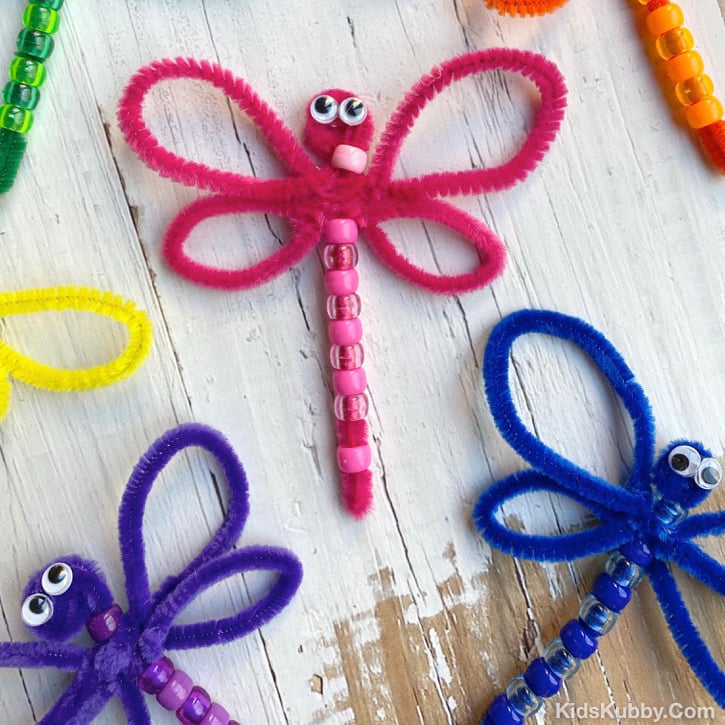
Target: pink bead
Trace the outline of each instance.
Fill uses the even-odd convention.
[[[363,368],[357,368],[350,370],[337,370],[333,371],[333,387],[336,393],[343,396],[353,395],[364,392],[367,386],[366,374]]]
[[[323,262],[326,269],[337,269],[335,270],[349,269],[356,266],[358,262],[358,250],[356,245],[346,244],[330,244],[325,246],[323,253]]]
[[[175,670],[169,681],[162,691],[157,696],[158,702],[166,709],[172,711],[176,711],[187,699],[193,687],[193,681],[186,673],[181,670]]]
[[[359,318],[355,318],[348,320],[333,320],[328,323],[328,333],[331,342],[336,345],[350,345],[355,344],[361,341],[363,333],[362,323]]]
[[[340,420],[351,421],[361,420],[367,417],[368,409],[368,401],[367,396],[363,393],[346,396],[336,395],[333,405],[336,417]]]
[[[337,459],[340,470],[346,473],[355,473],[368,470],[371,464],[371,450],[369,444],[353,447],[338,447],[337,452]]]
[[[326,221],[323,228],[323,234],[328,243],[335,244],[354,244],[358,237],[358,227],[356,223],[353,219],[343,218],[334,218]]]
[[[334,295],[350,294],[357,291],[359,284],[359,276],[357,270],[353,268],[344,270],[327,270],[324,277],[326,293]]]
[[[367,153],[358,147],[345,144],[340,144],[335,149],[331,158],[331,162],[334,167],[352,172],[358,174],[364,173],[367,163]]]
[[[334,369],[339,370],[349,370],[362,367],[364,360],[364,350],[360,344],[346,346],[331,346],[330,353],[330,360]]]
[[[327,312],[330,319],[350,319],[359,316],[361,309],[361,302],[359,296],[355,294],[347,294],[343,295],[337,295],[329,296],[327,302]]]
[[[229,725],[230,717],[227,711],[222,706],[217,703],[212,703],[211,707],[202,721],[200,725]]]

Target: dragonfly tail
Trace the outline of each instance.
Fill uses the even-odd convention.
[[[6,129],[0,127],[0,195],[10,190],[14,183],[28,144],[27,135]]]
[[[557,9],[569,0],[485,0],[487,7],[496,10],[501,14],[524,16],[534,16],[547,14]]]
[[[698,134],[704,146],[713,162],[720,172],[725,174],[725,120],[720,120],[703,128],[699,129]]]

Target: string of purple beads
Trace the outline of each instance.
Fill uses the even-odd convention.
[[[525,673],[514,678],[503,692],[492,701],[480,725],[520,725],[543,706],[544,700],[558,693],[563,683],[578,671],[582,661],[590,657],[598,648],[598,639],[612,629],[620,613],[630,601],[632,592],[641,582],[654,556],[644,542],[635,541],[624,545],[610,555],[603,573],[596,580],[591,593],[581,602],[577,618],[569,621],[560,631],[560,636],[547,644],[543,656],[532,661]]]

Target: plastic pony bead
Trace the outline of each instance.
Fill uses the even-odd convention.
[[[33,125],[33,113],[40,99],[39,87],[44,83],[46,76],[45,63],[54,50],[53,34],[57,31],[60,20],[58,12],[65,0],[34,0],[25,9],[22,17],[24,26],[17,39],[17,51],[10,67],[10,81],[3,90],[0,108],[0,194],[8,191],[13,185],[27,146],[26,135]]]
[[[243,467],[227,440],[217,431],[202,425],[188,424],[172,429],[158,439],[138,462],[124,491],[119,512],[119,542],[129,611],[115,604],[106,580],[96,563],[71,554],[55,559],[32,576],[25,588],[20,613],[25,624],[41,641],[0,643],[0,667],[39,668],[51,667],[76,674],[68,688],[39,722],[43,725],[86,725],[99,715],[113,695],[119,697],[129,724],[149,725],[152,721],[143,692],[154,695],[161,706],[176,713],[179,722],[209,725],[238,725],[219,704],[166,656],[165,651],[203,647],[232,641],[254,631],[275,617],[291,600],[301,583],[302,569],[296,557],[285,549],[263,546],[234,549],[249,514],[248,484]],[[143,525],[146,501],[160,472],[177,453],[192,446],[203,447],[217,459],[226,477],[229,497],[224,521],[198,555],[179,573],[164,580],[157,591],[151,592],[145,556]],[[267,593],[242,610],[221,619],[175,625],[177,616],[209,588],[236,575],[251,571],[273,572],[279,576]],[[85,627],[95,644],[86,648],[67,643]]]
[[[76,311],[89,312],[115,320],[127,328],[129,338],[125,348],[117,357],[109,362],[86,369],[60,369],[51,367],[31,359],[0,339],[0,420],[4,417],[10,405],[11,391],[10,377],[38,388],[59,392],[88,390],[110,385],[133,374],[145,359],[150,349],[152,337],[151,323],[144,311],[137,308],[135,303],[126,300],[115,294],[94,289],[74,287],[53,287],[0,293],[0,317],[12,316],[51,311]]]
[[[448,197],[502,190],[522,180],[534,169],[554,139],[563,117],[566,89],[558,68],[538,54],[508,49],[490,49],[450,59],[416,82],[389,119],[376,152],[369,154],[374,122],[358,95],[336,88],[318,94],[309,102],[304,140],[322,163],[320,167],[268,105],[254,91],[249,84],[218,65],[192,59],[160,60],[136,72],[120,101],[119,122],[128,144],[149,167],[176,181],[215,193],[192,202],[177,215],[166,231],[162,255],[177,273],[199,284],[222,289],[248,289],[279,276],[310,253],[323,239],[324,276],[335,403],[338,456],[344,506],[357,518],[366,515],[372,504],[371,454],[366,414],[368,408],[361,325],[357,242],[360,230],[383,263],[406,280],[433,293],[454,294],[482,287],[503,271],[505,247],[487,226],[444,200]],[[403,142],[426,104],[455,81],[496,69],[516,72],[536,84],[542,100],[528,137],[513,157],[501,165],[488,168],[436,173],[405,179],[392,179]],[[179,156],[163,146],[148,127],[143,114],[144,98],[158,82],[178,78],[200,79],[223,91],[253,121],[281,161],[286,173],[283,179],[265,180],[219,170]],[[212,216],[266,212],[289,219],[293,231],[289,242],[263,260],[246,269],[224,269],[196,262],[184,249],[192,229]],[[380,224],[396,218],[427,220],[442,224],[469,241],[481,261],[473,271],[459,275],[441,275],[425,271],[395,248]]]
[[[725,512],[690,514],[723,480],[722,466],[702,444],[687,440],[674,441],[655,459],[654,421],[647,398],[619,353],[605,337],[581,320],[550,311],[524,310],[505,317],[494,329],[487,344],[483,370],[486,392],[493,418],[503,437],[532,467],[499,480],[480,496],[474,511],[475,524],[488,544],[518,558],[550,562],[573,561],[581,557],[611,552],[602,572],[581,604],[577,616],[563,626],[559,636],[545,646],[542,656],[534,660],[523,675],[514,678],[503,693],[491,701],[481,725],[519,724],[542,707],[545,699],[554,695],[597,649],[599,639],[611,630],[644,576],[648,576],[672,635],[695,675],[720,706],[725,708],[725,673],[717,664],[692,619],[668,564],[675,565],[725,597],[725,567],[702,550],[694,539],[725,534]],[[634,431],[634,462],[623,487],[612,485],[549,448],[524,426],[514,403],[509,380],[509,361],[514,341],[529,333],[541,333],[573,342],[589,355],[620,398],[632,420]],[[558,535],[532,535],[510,529],[499,518],[500,509],[519,496],[533,491],[565,495],[591,510],[601,524],[581,532]]]
[[[647,15],[645,20],[648,31],[655,39],[656,50],[665,63],[665,69],[669,78],[675,84],[675,95],[684,109],[685,118],[689,126],[696,131],[711,159],[720,172],[725,173],[725,121],[723,117],[723,105],[713,94],[713,83],[709,76],[703,74],[704,64],[701,55],[693,50],[695,42],[691,32],[682,26],[684,15],[679,5],[662,0],[638,0],[640,5],[646,6]],[[560,8],[568,0],[485,0],[487,6],[503,14],[527,16],[546,14]]]

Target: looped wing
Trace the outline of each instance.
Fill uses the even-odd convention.
[[[513,71],[534,82],[541,95],[541,102],[532,127],[522,147],[508,162],[490,168],[431,174],[393,182],[393,186],[400,188],[417,188],[431,196],[442,195],[477,194],[505,188],[523,179],[534,169],[549,147],[559,128],[564,115],[566,88],[562,75],[556,66],[542,56],[531,52],[504,48],[493,48],[463,55],[443,63],[418,81],[394,112],[384,131],[370,170],[371,183],[374,187],[390,185],[394,167],[403,143],[426,104],[452,83],[475,74],[493,70]]]
[[[104,364],[84,369],[61,369],[48,366],[22,354],[4,342],[0,341],[0,375],[7,375],[38,388],[54,391],[87,390],[109,385],[133,374],[146,357],[150,348],[152,336],[151,324],[145,312],[137,308],[135,303],[126,300],[115,294],[94,289],[71,287],[59,287],[0,293],[0,317],[55,311],[59,312],[72,311],[91,312],[117,321],[127,327],[129,338],[126,347],[116,358]],[[6,413],[10,403],[10,385],[7,378],[0,378],[0,419]]]
[[[88,661],[88,651],[75,646],[63,643],[48,641],[37,641],[35,642],[8,642],[0,643],[0,667],[33,668],[44,668],[48,667],[70,672],[79,672]]]
[[[670,630],[679,648],[695,674],[720,707],[725,708],[725,673],[715,660],[691,617],[675,579],[662,561],[654,561],[648,571],[651,583]]]
[[[548,476],[572,493],[586,489],[593,500],[605,507],[611,507],[618,511],[636,513],[640,502],[637,487],[638,482],[647,480],[646,474],[651,470],[654,454],[654,425],[648,400],[621,356],[604,336],[582,320],[555,312],[540,310],[523,310],[509,315],[498,323],[491,334],[486,348],[483,372],[487,397],[492,415],[503,437],[532,467]],[[635,437],[633,469],[629,479],[630,490],[614,486],[559,455],[528,430],[519,416],[512,395],[509,377],[509,362],[513,345],[517,338],[528,333],[541,333],[572,342],[588,353],[615,390],[632,418]]]
[[[206,562],[230,550],[240,536],[249,512],[247,478],[241,463],[228,441],[217,430],[198,424],[185,424],[172,429],[157,439],[136,465],[124,492],[119,513],[120,546],[130,612],[143,619],[151,610],[153,603],[172,590],[176,583],[191,575]],[[149,584],[143,532],[143,519],[147,498],[160,472],[177,453],[189,447],[202,447],[215,457],[221,466],[229,489],[229,502],[223,523],[199,554],[177,576],[167,579],[152,598]]]
[[[624,517],[602,505],[595,497],[586,495],[582,491],[574,492],[541,474],[532,470],[526,470],[499,480],[480,496],[474,509],[473,518],[480,534],[489,544],[505,553],[519,558],[540,561],[570,561],[612,550],[631,539],[632,533]],[[573,499],[589,509],[604,523],[594,528],[568,534],[550,535],[526,534],[509,528],[498,519],[501,508],[523,494],[536,492],[557,494]]]
[[[164,176],[189,186],[234,194],[249,192],[263,182],[251,177],[218,169],[213,169],[202,163],[186,159],[165,148],[147,126],[143,116],[144,99],[151,88],[161,81],[172,79],[188,79],[205,81],[221,91],[230,99],[253,121],[289,171],[295,174],[304,174],[314,170],[314,163],[281,120],[247,83],[219,65],[190,58],[176,58],[157,61],[140,69],[131,79],[119,103],[119,124],[128,144],[148,166]]]
[[[175,588],[159,601],[151,615],[141,645],[153,651],[160,645],[169,649],[187,649],[227,642],[242,637],[260,627],[273,618],[290,602],[300,585],[302,577],[302,567],[297,558],[288,550],[271,547],[248,547],[208,561],[194,571],[193,575],[182,579]],[[217,620],[172,626],[174,620],[195,598],[215,584],[239,574],[254,571],[276,572],[280,576],[267,593],[248,607],[231,616]]]
[[[196,283],[209,287],[225,289],[246,289],[266,282],[279,275],[301,260],[316,244],[320,237],[321,221],[317,216],[292,217],[288,206],[258,201],[248,201],[228,195],[214,195],[196,200],[183,209],[170,224],[165,235],[162,253],[168,264],[180,275]],[[203,264],[195,260],[187,254],[185,246],[191,233],[201,223],[212,216],[239,214],[250,212],[277,214],[290,217],[293,227],[293,233],[290,241],[268,257],[246,268],[229,269]]]
[[[374,208],[368,218],[370,226],[365,231],[370,245],[385,264],[397,274],[411,283],[434,293],[451,294],[468,291],[484,286],[501,273],[505,264],[506,250],[496,235],[484,224],[468,214],[441,200],[428,199],[424,201],[396,200],[389,198]],[[448,227],[460,235],[475,248],[480,261],[473,271],[458,275],[435,274],[416,265],[395,248],[385,231],[380,227],[380,223],[397,218],[429,220]]]

